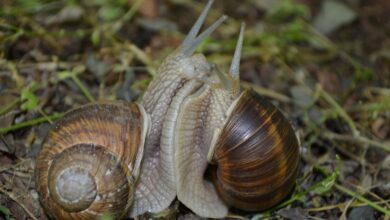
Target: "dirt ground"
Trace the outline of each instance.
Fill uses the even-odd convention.
[[[269,100],[285,114],[296,129],[301,141],[301,169],[293,194],[281,204],[262,213],[249,213],[232,209],[229,219],[360,219],[365,220],[390,219],[390,0],[262,0],[228,1],[216,0],[206,20],[206,27],[223,14],[229,15],[228,20],[207,39],[198,50],[224,71],[229,68],[241,22],[247,23],[241,65],[241,86],[253,89]],[[142,96],[162,60],[179,46],[207,1],[142,0],[97,1],[0,0],[0,219],[47,219],[39,203],[34,180],[35,159],[51,124],[69,110],[81,105],[100,100],[116,100],[135,101]],[[166,213],[158,215],[146,215],[139,218],[184,219],[198,219],[185,205],[175,202]]]

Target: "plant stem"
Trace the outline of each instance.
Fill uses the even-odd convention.
[[[62,113],[57,113],[50,116],[46,116],[26,121],[3,128],[0,128],[0,135],[5,133],[23,128],[28,127],[45,122],[58,119],[64,116],[64,114]]]
[[[343,108],[339,105],[335,99],[324,90],[323,90],[321,86],[318,85],[317,88],[323,98],[330,104],[334,107],[338,114],[339,115],[346,121],[350,128],[354,137],[359,136],[359,132],[350,116],[345,112]]]
[[[21,202],[20,201],[20,196],[15,195],[13,192],[9,192],[5,190],[1,187],[0,186],[0,191],[1,193],[6,195],[14,201],[28,214],[30,218],[34,220],[38,220],[37,216],[36,218],[35,215]]]
[[[95,100],[91,94],[90,94],[88,90],[80,80],[77,76],[76,74],[72,74],[71,77],[72,79],[76,84],[82,92],[86,98],[87,98],[89,102],[95,102]]]
[[[0,116],[7,113],[8,112],[12,109],[19,103],[20,99],[16,99],[4,107],[0,109]]]
[[[381,149],[385,151],[390,152],[390,144],[388,143],[383,143],[373,140],[370,139],[363,136],[354,136],[338,134],[333,132],[326,131],[322,133],[323,136],[329,139],[336,140],[351,142],[358,143],[362,143],[370,145],[377,148]]]
[[[367,204],[368,205],[380,212],[381,212],[387,216],[390,216],[390,210],[387,209],[383,207],[378,205],[362,196],[357,193],[352,191],[348,189],[343,186],[336,183],[334,186],[335,188],[344,193],[355,198],[360,201]]]

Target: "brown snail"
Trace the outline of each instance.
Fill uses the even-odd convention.
[[[127,215],[133,200],[134,183],[138,176],[140,163],[142,158],[144,141],[147,130],[147,124],[148,120],[145,112],[140,105],[121,102],[103,103],[87,105],[71,111],[63,118],[57,122],[48,134],[37,159],[36,168],[36,184],[40,200],[49,216],[58,219],[94,219],[107,213],[115,218],[122,218]]]
[[[227,215],[227,206],[231,206],[248,211],[258,211],[266,209],[275,205],[284,199],[291,191],[298,173],[299,153],[299,147],[297,137],[289,122],[277,108],[254,92],[249,90],[240,91],[239,78],[239,64],[244,32],[244,25],[242,25],[240,35],[230,69],[229,74],[221,73],[210,64],[203,63],[204,66],[210,65],[207,77],[201,76],[204,82],[183,100],[180,109],[175,126],[175,171],[178,199],[197,214],[204,217],[221,218]],[[210,163],[215,165],[212,170],[213,184],[203,177]],[[193,41],[198,41],[202,34]]]
[[[169,207],[175,197],[199,216],[217,218],[221,218],[227,215],[229,206],[250,211],[263,210],[275,205],[285,198],[291,191],[298,173],[299,149],[297,138],[289,122],[278,109],[251,90],[240,91],[239,64],[243,40],[244,26],[242,26],[229,74],[222,73],[201,54],[194,54],[197,46],[226,19],[224,15],[202,33],[197,35],[213,2],[210,0],[180,47],[164,60],[139,104],[127,104],[122,102],[90,105],[71,112],[56,124],[49,134],[37,159],[37,187],[41,202],[53,218],[75,218],[82,219],[95,218],[108,212],[117,219],[128,215],[132,217],[140,215],[146,212],[158,213]],[[96,172],[97,167],[109,164],[119,168],[118,175],[127,179],[122,182],[114,178],[110,181],[106,179],[90,185],[86,181],[105,171]],[[115,193],[120,197],[111,201],[114,192],[109,192],[117,183],[122,185],[127,194]],[[95,206],[94,202],[102,202],[103,196],[112,209],[92,210]],[[64,199],[50,191],[61,187],[72,195]],[[110,186],[104,192],[105,197],[97,190],[94,194],[91,189],[99,188],[98,183],[106,183]],[[82,161],[82,166],[93,170],[83,171],[72,164],[78,157]],[[89,188],[72,191],[76,185],[85,185]],[[77,202],[69,207],[64,208],[69,199]],[[86,159],[86,156],[106,155],[95,159]],[[206,170],[211,170],[211,178],[205,177]],[[66,178],[70,178],[70,183],[61,181]],[[83,181],[75,180],[78,174]],[[96,149],[105,153],[93,153]],[[68,165],[62,165],[66,160],[70,161]],[[96,166],[87,163],[99,162]],[[74,151],[78,156],[70,156]],[[112,123],[118,123],[114,129]],[[49,176],[54,173],[54,180]]]

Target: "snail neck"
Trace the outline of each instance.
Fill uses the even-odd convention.
[[[221,218],[226,216],[227,212],[227,207],[219,197],[213,185],[208,181],[203,178],[205,174],[208,164],[207,152],[209,152],[215,132],[221,130],[228,116],[228,110],[236,98],[235,94],[231,90],[227,90],[222,86],[215,86],[218,84],[204,84],[201,88],[184,100],[175,127],[175,131],[174,135],[175,139],[174,145],[175,151],[175,173],[177,185],[177,193],[178,199],[198,215],[214,218]]]
[[[151,122],[150,130],[145,141],[144,156],[140,171],[141,175],[136,188],[134,203],[131,215],[133,217],[148,212],[159,212],[165,209],[169,206],[176,196],[176,189],[174,169],[174,160],[173,155],[174,149],[172,141],[169,137],[173,137],[173,127],[177,118],[178,112],[185,97],[197,90],[202,85],[201,81],[211,70],[210,66],[203,55],[195,55],[188,57],[179,52],[177,52],[168,57],[159,68],[158,73],[150,84],[141,101],[146,111],[150,116]]]

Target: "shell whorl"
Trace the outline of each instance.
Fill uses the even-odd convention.
[[[210,0],[181,47],[162,63],[142,99],[142,106],[120,102],[88,105],[72,111],[59,121],[49,133],[37,158],[36,173],[36,183],[41,203],[51,217],[62,219],[95,219],[107,214],[116,219],[126,217],[132,205],[130,216],[134,217],[147,212],[158,213],[169,207],[175,197],[194,212],[202,217],[223,218],[229,213],[227,205],[250,211],[266,209],[278,203],[291,192],[298,172],[299,148],[297,139],[291,126],[281,112],[268,102],[252,91],[241,92],[239,78],[239,64],[244,32],[243,24],[229,74],[224,74],[207,61],[203,55],[194,53],[197,46],[226,19],[224,15],[202,33],[198,34],[213,1]],[[214,186],[208,178],[208,163],[210,159],[214,164],[211,169]],[[146,112],[150,115],[150,130],[146,141],[145,138],[148,128]]]
[[[221,132],[215,147],[214,157],[213,159],[217,166],[214,170],[213,177],[218,193],[228,205],[245,210],[252,211],[257,211],[266,209],[271,207],[278,203],[288,195],[293,188],[298,173],[299,159],[299,146],[295,133],[290,124],[280,111],[270,103],[252,91],[244,91],[240,98],[234,107],[228,119]]]
[[[147,128],[144,109],[136,104],[128,104],[121,102],[114,103],[102,103],[83,106],[68,113],[52,127],[46,138],[37,159],[36,170],[36,184],[42,205],[50,216],[57,219],[93,219],[106,214],[116,218],[122,218],[127,214],[132,203],[134,187],[143,153],[143,144]]]

